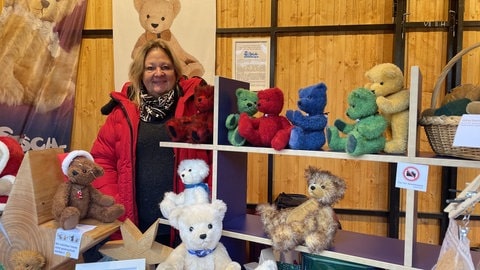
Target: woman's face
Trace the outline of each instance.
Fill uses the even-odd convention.
[[[176,77],[173,64],[171,60],[165,52],[161,49],[153,49],[145,57],[143,78],[142,80],[146,88],[147,92],[151,95],[155,97],[160,97],[161,95],[174,88],[176,81]]]

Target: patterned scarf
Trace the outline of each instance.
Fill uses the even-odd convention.
[[[175,108],[175,105],[178,99],[177,90],[178,84],[176,87],[161,96],[157,98],[152,96],[148,94],[144,87],[141,88],[141,95],[140,116],[141,120],[145,122],[160,121],[172,113]]]

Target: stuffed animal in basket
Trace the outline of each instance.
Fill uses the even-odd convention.
[[[52,206],[52,212],[55,219],[64,230],[74,229],[81,219],[88,218],[92,218],[105,223],[111,223],[124,214],[125,210],[123,205],[119,204],[115,204],[113,197],[103,194],[90,184],[98,177],[102,176],[104,172],[102,167],[95,163],[90,153],[82,150],[74,150],[65,155],[62,155],[63,160],[61,164],[62,171],[68,177],[67,181],[59,185],[53,199]]]
[[[480,114],[480,86],[471,84],[464,84],[453,88],[450,92],[446,94],[441,103],[438,109],[434,109],[430,108],[423,111],[421,116],[439,116],[443,115],[450,116],[461,116],[464,114]]]
[[[13,270],[43,270],[46,263],[46,259],[42,254],[37,251],[31,250],[20,250],[13,253],[10,258],[10,261],[14,267]]]
[[[24,153],[22,148],[18,141],[14,138],[9,136],[0,136],[0,211],[3,211],[11,191],[17,175],[19,169],[24,156]]]
[[[341,119],[336,119],[333,126],[329,126],[326,131],[329,148],[335,151],[344,151],[353,156],[357,156],[370,153],[377,153],[383,150],[385,146],[385,131],[387,127],[387,123],[385,119],[382,115],[378,114],[375,94],[372,91],[365,88],[356,88],[347,97],[349,107],[347,108],[346,115],[355,122],[349,123]],[[346,134],[346,136],[341,137],[340,133]]]
[[[308,189],[309,199],[297,207],[278,210],[275,205],[263,204],[257,206],[265,231],[272,240],[274,249],[278,251],[288,251],[293,249],[298,245],[305,244],[309,251],[313,253],[317,253],[330,247],[339,226],[332,205],[343,198],[346,188],[345,181],[329,172],[310,166],[305,171],[305,175],[308,185]]]
[[[327,118],[324,111],[327,101],[327,86],[323,83],[319,83],[299,90],[299,99],[297,103],[299,110],[287,110],[286,116],[293,125],[293,127],[290,134],[289,145],[291,149],[310,150],[320,150],[326,142],[324,130],[327,124]]]
[[[284,149],[288,144],[292,125],[285,116],[280,115],[284,104],[284,96],[282,90],[278,88],[270,88],[268,89],[260,90],[257,94],[258,97],[257,108],[263,115],[259,117],[252,117],[245,113],[241,113],[238,125],[238,130],[240,135],[245,138],[247,142],[254,146],[272,147],[276,150]]]
[[[181,206],[210,202],[210,194],[208,185],[203,181],[209,176],[209,166],[203,159],[188,159],[180,161],[177,171],[185,187],[184,191],[178,194],[171,192],[166,192],[163,199],[159,204],[162,215],[168,219],[172,210]]]
[[[133,0],[135,8],[138,13],[141,27],[146,31],[141,34],[133,48],[131,56],[134,57],[142,45],[150,40],[159,38],[169,46],[179,60],[182,68],[183,74],[189,77],[197,76],[201,77],[204,73],[203,65],[192,55],[185,51],[170,29],[181,9],[181,0]]]
[[[241,266],[236,262],[232,261],[225,247],[220,241],[222,235],[223,219],[227,209],[226,204],[220,200],[215,200],[211,203],[201,203],[173,209],[169,219],[171,226],[179,230],[182,243],[173,250],[165,261],[157,266],[156,270],[167,269],[190,270],[209,270],[213,269],[240,270]]]
[[[228,131],[228,140],[232,145],[237,146],[241,146],[245,144],[246,140],[239,134],[238,130],[238,126],[239,118],[241,113],[245,113],[250,117],[254,116],[258,112],[257,107],[258,97],[256,92],[247,89],[239,88],[236,91],[237,105],[238,113],[233,113],[227,116],[225,125]]]
[[[364,86],[369,90],[373,90],[377,98],[377,104],[379,112],[386,118],[389,124],[387,128],[387,134],[391,134],[391,139],[387,140],[383,152],[397,154],[406,153],[408,134],[408,122],[410,91],[404,88],[404,77],[402,72],[399,67],[391,63],[383,63],[375,66],[366,72],[365,76],[371,81]]]
[[[196,86],[194,94],[194,102],[197,110],[196,114],[191,116],[175,117],[166,122],[166,126],[172,141],[178,142],[201,143],[211,143],[213,136],[213,119],[214,97],[214,86],[206,84],[203,84]]]

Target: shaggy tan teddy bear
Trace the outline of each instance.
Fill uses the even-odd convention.
[[[345,181],[329,172],[310,166],[305,171],[305,177],[308,183],[308,191],[310,198],[299,206],[292,208],[288,208],[277,210],[274,205],[266,204],[258,205],[257,210],[261,216],[265,232],[269,235],[272,240],[274,249],[280,251],[289,251],[301,244],[305,244],[308,249],[311,253],[317,253],[331,246],[335,235],[339,225],[332,207],[332,205],[342,199],[344,195],[346,187]]]
[[[145,31],[138,39],[132,51],[132,57],[133,59],[140,47],[148,41],[154,39],[159,38],[167,44],[175,54],[179,61],[181,62],[184,75],[190,77],[197,76],[201,77],[204,73],[203,65],[192,55],[185,51],[180,44],[173,33],[169,30],[181,8],[180,0],[134,0],[134,6],[138,13],[140,24]]]
[[[86,0],[25,0],[23,1],[7,1],[0,18],[0,67],[0,103],[11,106],[22,105],[29,105],[34,107],[36,111],[45,112],[58,108],[65,100],[73,98],[74,94],[78,57],[81,39],[82,27],[75,27],[74,23],[83,25],[83,15],[81,11],[86,8]]]
[[[53,199],[52,206],[52,212],[56,220],[63,229],[67,230],[75,228],[81,219],[88,218],[92,218],[105,223],[109,223],[114,221],[125,213],[124,205],[119,204],[115,204],[113,197],[103,194],[90,184],[98,177],[102,176],[104,172],[102,167],[95,163],[90,153],[82,150],[76,150],[67,154],[62,162],[62,171],[68,177],[67,181],[59,185]]]
[[[14,267],[13,270],[40,270],[44,268],[46,261],[45,257],[40,253],[36,251],[30,250],[19,250],[21,251],[14,252],[11,256],[10,261]]]
[[[406,152],[408,135],[408,122],[410,91],[404,88],[404,79],[403,72],[395,65],[391,63],[382,63],[373,67],[364,74],[371,81],[364,86],[366,88],[374,91],[377,98],[377,104],[379,112],[388,120],[389,126],[386,133],[392,136],[386,141],[384,152],[388,153],[399,154]]]

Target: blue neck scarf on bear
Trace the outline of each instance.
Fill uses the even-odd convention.
[[[186,189],[198,187],[200,187],[204,189],[205,189],[206,192],[209,193],[209,188],[207,184],[205,183],[197,183],[195,184],[184,184],[185,188]]]
[[[201,258],[206,256],[210,254],[214,251],[215,251],[216,248],[212,249],[196,250],[188,250],[188,253],[192,255],[194,255]]]

